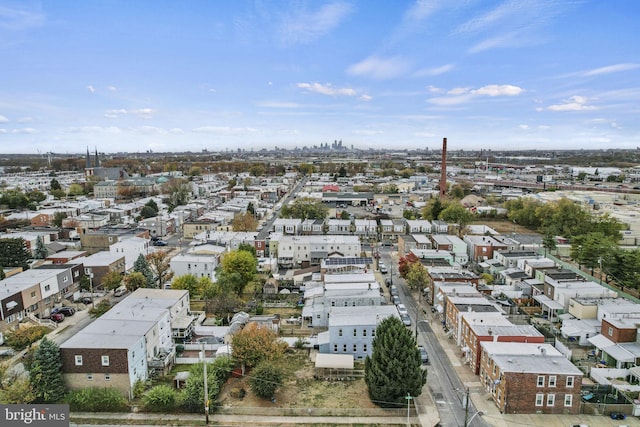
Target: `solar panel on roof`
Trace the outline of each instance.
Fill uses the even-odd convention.
[[[372,264],[373,262],[371,257],[333,257],[325,259],[326,265],[331,266],[343,265],[360,264]]]

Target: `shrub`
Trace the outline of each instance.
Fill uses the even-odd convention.
[[[259,397],[269,399],[273,398],[278,387],[282,384],[283,374],[281,370],[277,367],[268,363],[262,363],[253,371],[252,375],[249,379],[249,383],[252,391]]]
[[[126,398],[117,390],[112,388],[96,388],[87,388],[80,390],[73,391],[68,395],[67,400],[70,406],[70,411],[83,412],[124,412],[129,410]]]
[[[108,311],[111,307],[111,303],[107,300],[102,300],[101,302],[96,305],[95,306],[95,307],[89,310],[89,313],[92,318],[96,318],[101,316]]]
[[[151,412],[173,412],[176,406],[177,400],[177,393],[173,388],[167,385],[159,385],[149,390],[143,397],[143,401],[145,409]]]
[[[21,327],[13,331],[10,331],[5,334],[5,341],[8,346],[17,351],[21,351],[33,343],[39,340],[51,331],[48,327],[42,326],[35,326],[31,327]]]

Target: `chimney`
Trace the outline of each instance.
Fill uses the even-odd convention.
[[[447,139],[443,138],[442,152],[441,169],[441,175],[439,187],[440,187],[439,192],[439,197],[442,198],[446,197],[447,181],[446,163],[447,145]]]

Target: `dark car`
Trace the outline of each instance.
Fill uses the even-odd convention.
[[[166,246],[169,244],[165,241],[161,240],[158,240],[153,243],[154,246]]]
[[[611,419],[618,420],[622,420],[626,419],[626,415],[624,413],[616,412],[611,412],[610,415]]]
[[[56,313],[60,313],[67,317],[69,316],[73,316],[75,313],[75,309],[71,307],[61,307],[57,308],[54,308],[51,312],[52,314]]]
[[[65,317],[64,314],[60,313],[52,313],[49,318],[51,320],[57,323],[59,323],[63,321]]]
[[[420,346],[417,347],[420,353],[421,361],[423,364],[427,364],[428,362],[428,355],[426,349],[422,346],[418,345]]]

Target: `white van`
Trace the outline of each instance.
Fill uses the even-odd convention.
[[[119,297],[123,295],[127,292],[127,289],[125,285],[119,287],[114,290],[114,295],[115,297]]]

